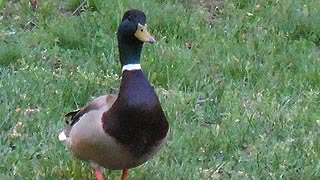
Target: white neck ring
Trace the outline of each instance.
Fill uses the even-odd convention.
[[[122,67],[122,72],[126,71],[124,70],[130,71],[137,70],[141,70],[141,68],[140,64],[127,64]]]

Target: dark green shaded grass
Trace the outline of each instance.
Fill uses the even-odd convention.
[[[142,67],[157,91],[171,125],[171,136],[167,146],[153,159],[141,166],[130,171],[129,179],[211,179],[216,176],[222,179],[319,179],[319,164],[320,90],[319,15],[317,0],[303,1],[226,1],[222,8],[220,17],[212,23],[211,16],[206,9],[190,2],[160,1],[145,2],[131,1],[119,1],[107,4],[103,1],[89,1],[79,16],[68,16],[82,1],[59,1],[41,2],[41,9],[37,12],[32,12],[24,1],[15,3],[13,14],[6,19],[0,22],[0,130],[0,155],[3,162],[0,166],[0,179],[92,179],[93,175],[88,164],[74,158],[56,137],[65,125],[63,116],[66,112],[81,107],[93,98],[103,94],[116,94],[120,81],[120,72],[115,31],[124,11],[130,8],[144,9],[147,14],[149,31],[157,38],[157,43],[153,45],[145,44],[142,57]],[[121,175],[120,171],[105,170],[108,179],[119,179]],[[24,26],[31,21],[37,25],[32,28]],[[192,49],[186,48],[185,42],[192,42]],[[16,35],[5,35],[6,32],[16,32]],[[6,9],[0,9],[0,15],[5,14]],[[4,1],[1,8],[6,7],[8,2]],[[258,3],[262,9],[255,10]]]

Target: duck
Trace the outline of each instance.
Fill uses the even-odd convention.
[[[153,157],[166,143],[168,139],[170,130],[168,121],[161,105],[158,97],[153,87],[142,70],[140,65],[141,53],[144,43],[155,44],[155,38],[148,32],[147,27],[146,15],[143,11],[136,9],[132,9],[125,12],[117,31],[119,57],[122,70],[120,85],[118,95],[103,95],[94,99],[82,108],[70,112],[65,115],[69,120],[66,126],[58,136],[59,140],[64,142],[67,148],[73,155],[81,160],[89,162],[94,171],[96,180],[104,180],[103,168],[115,170],[122,170],[121,180],[126,180],[130,169],[141,165]]]

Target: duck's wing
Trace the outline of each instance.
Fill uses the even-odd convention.
[[[66,121],[68,124],[64,130],[59,134],[59,140],[63,141],[68,137],[73,125],[77,123],[81,118],[84,115],[92,111],[102,109],[100,108],[104,108],[107,110],[111,107],[117,98],[117,96],[115,95],[104,95],[96,98],[84,107],[80,109],[69,112],[65,115],[66,118],[70,118],[71,121]]]

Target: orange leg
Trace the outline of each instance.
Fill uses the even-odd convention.
[[[97,180],[104,180],[104,174],[102,170],[98,168],[96,169],[95,170],[95,175]]]
[[[121,180],[126,180],[128,175],[128,169],[123,169],[122,172],[122,176]]]

